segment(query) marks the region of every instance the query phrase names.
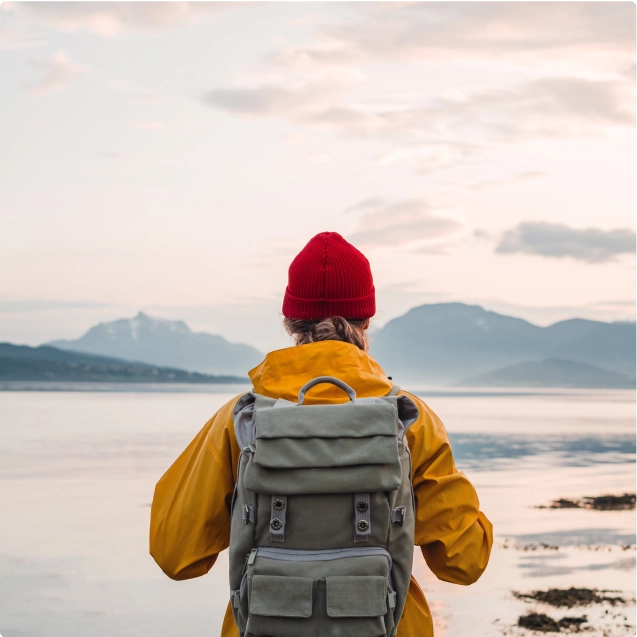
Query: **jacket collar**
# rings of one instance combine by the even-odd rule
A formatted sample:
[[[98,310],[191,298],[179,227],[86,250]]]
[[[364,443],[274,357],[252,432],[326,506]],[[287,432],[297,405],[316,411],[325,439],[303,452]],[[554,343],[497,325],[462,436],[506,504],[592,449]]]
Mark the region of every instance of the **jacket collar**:
[[[383,396],[391,390],[392,384],[378,363],[370,356],[354,345],[338,341],[322,341],[273,351],[267,354],[263,362],[249,372],[255,392],[273,398],[282,398],[296,402],[300,388],[309,381],[319,376],[333,376],[343,381],[355,390],[358,397]],[[330,384],[321,384],[310,390],[305,402],[309,404],[336,402],[345,402],[348,398],[342,390]]]

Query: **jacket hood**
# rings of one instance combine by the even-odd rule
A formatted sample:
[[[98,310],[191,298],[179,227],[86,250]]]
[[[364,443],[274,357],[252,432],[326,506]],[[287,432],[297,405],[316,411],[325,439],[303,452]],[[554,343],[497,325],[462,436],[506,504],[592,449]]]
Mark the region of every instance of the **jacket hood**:
[[[273,398],[282,398],[296,402],[300,388],[311,380],[319,376],[332,376],[343,381],[355,390],[358,397],[383,396],[391,390],[393,383],[389,380],[381,367],[371,356],[352,344],[339,341],[322,341],[273,351],[267,354],[263,362],[249,372],[249,376],[257,393]],[[349,399],[342,390],[328,383],[316,386],[309,391],[305,403],[314,404],[336,402],[345,402]]]

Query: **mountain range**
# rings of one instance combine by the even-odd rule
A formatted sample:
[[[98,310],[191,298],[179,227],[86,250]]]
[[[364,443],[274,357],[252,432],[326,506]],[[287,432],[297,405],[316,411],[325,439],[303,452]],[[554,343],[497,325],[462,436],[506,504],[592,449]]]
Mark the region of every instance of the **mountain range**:
[[[246,376],[248,370],[257,365],[263,358],[263,354],[253,347],[242,343],[231,343],[221,336],[194,332],[182,321],[175,321],[153,318],[140,311],[137,316],[131,319],[123,319],[99,324],[91,328],[82,336],[75,340],[57,340],[46,344],[56,348],[99,355],[103,355],[161,366],[167,366],[210,374],[236,374]]]
[[[524,320],[485,310],[478,306],[459,303],[423,305],[412,309],[402,316],[392,320],[372,335],[371,353],[381,364],[388,374],[409,380],[437,384],[464,384],[470,379],[478,380],[481,375],[496,373],[506,376],[506,368],[523,363],[535,362],[532,375],[537,376],[541,364],[547,366],[545,361],[557,359],[588,366],[586,386],[597,386],[590,384],[596,372],[589,367],[599,369],[600,378],[606,372],[618,374],[617,382],[634,384],[635,365],[636,325],[631,322],[607,323],[581,319],[565,320],[546,327],[541,327]],[[555,377],[555,369],[547,376],[545,386],[569,386],[568,369],[562,366],[563,382]],[[600,386],[608,386],[608,375]]]
[[[213,376],[178,369],[161,367],[118,359],[60,350],[49,346],[32,347],[0,342],[0,381],[52,381],[75,382],[117,382],[170,383],[245,384],[249,382],[248,377],[222,376]]]
[[[479,306],[460,303],[420,305],[372,332],[370,353],[399,384],[418,383],[431,385],[561,387],[635,387],[635,322],[607,323],[576,318],[541,327],[524,320],[488,311]],[[155,318],[141,312],[136,317],[97,324],[76,340],[58,340],[47,344],[58,349],[207,374],[231,374],[245,378],[247,371],[262,361],[263,354],[248,344],[229,342],[221,336],[194,332],[183,322]]]
[[[478,387],[518,387],[535,388],[550,387],[573,388],[600,388],[631,389],[635,388],[635,380],[626,375],[610,371],[589,364],[559,359],[547,359],[539,362],[525,362],[505,367],[465,379],[455,384],[459,386]]]

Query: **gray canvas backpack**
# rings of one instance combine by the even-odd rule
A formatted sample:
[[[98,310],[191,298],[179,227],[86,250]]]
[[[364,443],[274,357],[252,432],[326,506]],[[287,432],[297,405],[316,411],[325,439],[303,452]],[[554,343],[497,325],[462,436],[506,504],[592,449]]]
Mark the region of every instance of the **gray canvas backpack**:
[[[411,462],[404,431],[419,417],[416,405],[407,396],[396,396],[397,387],[384,397],[357,399],[353,389],[336,378],[324,376],[307,383],[299,392],[298,403],[248,393],[239,400],[233,413],[236,438],[242,450],[231,508],[230,570],[231,604],[241,637],[393,637],[404,607],[410,580],[413,554],[415,504],[411,482]],[[343,404],[303,405],[306,391],[320,383],[333,383],[348,393],[350,401]]]

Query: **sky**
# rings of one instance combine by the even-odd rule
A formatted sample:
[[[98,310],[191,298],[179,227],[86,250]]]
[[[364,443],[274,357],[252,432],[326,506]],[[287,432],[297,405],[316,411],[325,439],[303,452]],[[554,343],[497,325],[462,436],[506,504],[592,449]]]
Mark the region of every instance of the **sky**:
[[[58,338],[76,338],[97,322],[132,316],[141,310],[156,317],[185,320],[193,330],[211,332],[267,350],[289,345],[279,324],[289,262],[316,232],[337,231],[369,257],[377,291],[376,327],[422,303],[465,302],[546,325],[573,316],[607,321],[635,319],[635,5],[630,2],[561,2],[196,3],[4,2],[0,6],[0,340],[34,345]]]

